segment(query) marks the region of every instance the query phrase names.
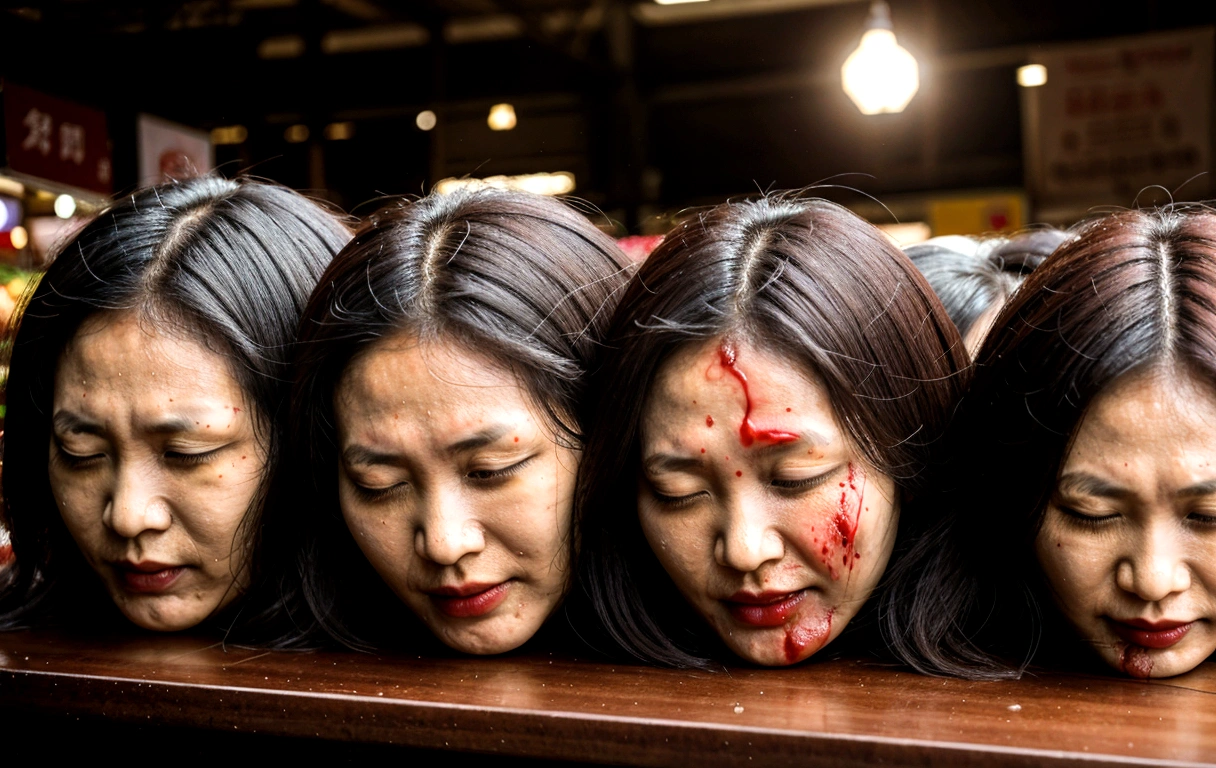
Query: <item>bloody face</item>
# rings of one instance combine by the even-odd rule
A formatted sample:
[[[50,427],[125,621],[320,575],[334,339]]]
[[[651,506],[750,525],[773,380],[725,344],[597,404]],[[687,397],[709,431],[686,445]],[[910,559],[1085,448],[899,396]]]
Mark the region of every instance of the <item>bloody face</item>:
[[[863,462],[838,425],[826,389],[814,375],[764,349],[725,338],[680,350],[663,364],[647,397],[641,428],[642,475],[639,482],[639,517],[647,541],[679,590],[735,653],[752,662],[768,665],[791,665],[812,655],[837,636],[857,613],[881,577],[894,545],[899,510],[893,481]]]

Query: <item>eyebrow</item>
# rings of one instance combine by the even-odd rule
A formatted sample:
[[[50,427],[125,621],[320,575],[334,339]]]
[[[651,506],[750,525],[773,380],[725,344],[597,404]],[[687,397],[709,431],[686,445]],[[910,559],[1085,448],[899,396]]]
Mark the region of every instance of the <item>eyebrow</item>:
[[[700,468],[704,465],[702,458],[659,453],[649,456],[643,462],[643,468],[648,473],[676,472]]]
[[[377,465],[404,466],[404,460],[398,455],[374,450],[358,444],[347,447],[342,454],[343,462],[347,465],[361,465],[366,466]]]
[[[1128,489],[1118,486],[1086,473],[1071,473],[1061,477],[1059,485],[1061,490],[1103,498],[1122,500],[1134,498],[1136,494]],[[1175,498],[1190,498],[1206,496],[1216,493],[1216,478],[1191,485],[1174,493]]]
[[[1059,482],[1059,490],[1067,492],[1081,494],[1102,498],[1121,500],[1127,500],[1135,497],[1135,493],[1128,489],[1114,484],[1087,473],[1074,472],[1062,475]]]
[[[382,465],[398,467],[405,467],[407,461],[401,454],[375,450],[359,444],[348,446],[342,453],[342,460],[348,465]],[[468,452],[496,442],[510,431],[510,427],[505,425],[496,425],[479,431],[444,448],[444,452],[450,455]]]
[[[95,422],[86,419],[70,411],[58,411],[53,417],[52,423],[55,432],[60,433],[83,434],[102,436],[105,430],[103,426]]]
[[[1189,486],[1180,490],[1175,493],[1175,497],[1188,498],[1206,496],[1216,493],[1216,478]]]
[[[449,445],[444,449],[445,453],[451,454],[467,452],[490,444],[502,438],[511,428],[505,425],[495,425],[479,431],[470,436]]]

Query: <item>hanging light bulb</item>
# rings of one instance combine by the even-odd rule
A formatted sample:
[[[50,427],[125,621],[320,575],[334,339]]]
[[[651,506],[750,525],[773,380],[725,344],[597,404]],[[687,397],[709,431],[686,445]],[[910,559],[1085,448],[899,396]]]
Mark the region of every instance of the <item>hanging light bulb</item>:
[[[500,103],[493,106],[490,111],[487,120],[488,125],[492,130],[499,131],[505,131],[514,129],[517,123],[516,113],[512,104],[506,103]]]
[[[849,56],[842,67],[842,88],[864,115],[902,112],[919,88],[918,65],[914,57],[897,43],[892,28],[889,5],[883,0],[874,0],[859,47]]]

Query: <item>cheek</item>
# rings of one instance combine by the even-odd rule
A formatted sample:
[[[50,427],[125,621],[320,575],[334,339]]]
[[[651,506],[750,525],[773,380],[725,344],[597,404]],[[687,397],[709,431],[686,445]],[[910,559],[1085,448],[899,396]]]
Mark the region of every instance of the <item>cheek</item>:
[[[105,482],[97,476],[85,477],[75,473],[62,472],[52,463],[48,474],[49,484],[60,513],[69,529],[93,524],[101,525],[101,517],[105,502]]]
[[[678,585],[705,584],[704,574],[708,573],[714,560],[715,543],[710,524],[710,512],[700,510],[682,510],[677,514],[655,509],[652,502],[644,499],[639,501],[639,519],[644,535],[652,550],[664,568]]]
[[[1116,542],[1112,539],[1061,530],[1061,526],[1048,524],[1043,527],[1035,541],[1037,559],[1049,584],[1056,593],[1064,597],[1074,596],[1079,597],[1090,593],[1090,589],[1113,577],[1117,562]]]

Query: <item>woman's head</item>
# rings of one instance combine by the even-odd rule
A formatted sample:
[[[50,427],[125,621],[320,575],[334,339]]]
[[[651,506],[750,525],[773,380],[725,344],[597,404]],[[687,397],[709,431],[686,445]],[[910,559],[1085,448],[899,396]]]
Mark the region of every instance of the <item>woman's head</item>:
[[[580,400],[602,331],[625,276],[625,257],[586,218],[559,200],[483,188],[403,203],[378,213],[328,270],[305,316],[295,406],[322,500],[306,560],[320,562],[319,573],[308,579],[308,595],[323,627],[347,642],[358,642],[358,614],[372,611],[351,589],[346,599],[334,596],[354,549],[329,539],[326,524],[339,512],[362,554],[389,588],[447,645],[469,653],[498,653],[519,646],[536,632],[565,594],[569,582],[571,496],[581,448]]]
[[[1090,222],[1031,276],[1006,309],[977,357],[975,379],[958,420],[959,491],[951,531],[961,570],[976,578],[964,605],[946,609],[945,614],[960,617],[961,632],[975,632],[985,622],[993,634],[980,645],[1016,658],[1029,656],[1037,612],[1053,602],[1079,638],[1109,664],[1135,676],[1167,676],[1190,670],[1216,648],[1216,415],[1216,215],[1207,210],[1181,207],[1150,211],[1125,211]],[[968,673],[967,668],[928,654],[939,671]],[[959,590],[930,577],[923,586],[944,595]]]
[[[608,352],[589,402],[589,443],[577,503],[582,511],[583,563],[591,603],[616,643],[638,657],[668,665],[697,663],[673,622],[666,622],[672,590],[664,587],[662,573],[735,654],[762,664],[789,664],[810,656],[842,631],[876,587],[894,547],[902,505],[924,484],[931,451],[960,392],[964,354],[956,332],[920,274],[871,226],[831,202],[780,197],[719,206],[679,225],[643,265],[623,298],[606,342]]]
[[[1054,229],[1038,229],[1019,233],[1009,238],[995,237],[984,239],[960,236],[940,237],[906,248],[905,252],[930,283],[963,338],[968,351],[973,354],[978,350],[1001,308],[1030,272],[1067,238],[1067,232]]]
[[[6,623],[17,624],[59,595],[83,598],[93,593],[90,568],[122,614],[147,629],[176,630],[196,625],[234,601],[253,578],[257,520],[265,493],[265,480],[280,451],[280,406],[285,396],[286,365],[299,314],[320,272],[350,235],[331,213],[286,188],[253,181],[207,177],[144,190],[111,205],[67,244],[27,299],[13,342],[7,391],[4,504],[17,558],[3,596]]]

